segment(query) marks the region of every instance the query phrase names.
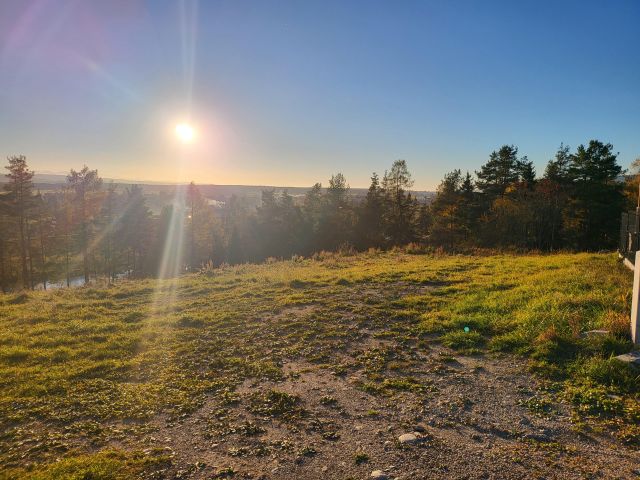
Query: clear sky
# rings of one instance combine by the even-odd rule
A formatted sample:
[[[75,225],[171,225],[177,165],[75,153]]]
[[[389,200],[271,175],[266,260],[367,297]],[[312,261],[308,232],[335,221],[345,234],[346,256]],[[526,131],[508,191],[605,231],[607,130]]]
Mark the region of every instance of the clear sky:
[[[341,170],[352,186],[367,186],[372,171],[383,173],[396,158],[406,159],[419,189],[433,189],[445,172],[455,168],[474,171],[503,143],[516,144],[535,164],[540,173],[561,142],[573,147],[594,138],[613,143],[625,168],[640,152],[640,3],[636,1],[474,1],[238,0],[202,2],[113,0],[1,0],[0,5],[0,155],[25,154],[37,172],[63,172],[87,164],[106,177],[227,184],[311,185]],[[175,138],[173,129],[181,120],[193,123],[198,137],[186,147]]]

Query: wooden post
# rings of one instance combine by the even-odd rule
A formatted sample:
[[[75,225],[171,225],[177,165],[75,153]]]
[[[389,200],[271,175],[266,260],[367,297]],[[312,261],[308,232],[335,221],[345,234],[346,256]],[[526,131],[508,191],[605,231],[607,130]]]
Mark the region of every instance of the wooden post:
[[[640,297],[640,251],[636,251],[634,267],[634,277],[631,316],[631,337],[635,345],[640,345],[640,311],[639,307]]]

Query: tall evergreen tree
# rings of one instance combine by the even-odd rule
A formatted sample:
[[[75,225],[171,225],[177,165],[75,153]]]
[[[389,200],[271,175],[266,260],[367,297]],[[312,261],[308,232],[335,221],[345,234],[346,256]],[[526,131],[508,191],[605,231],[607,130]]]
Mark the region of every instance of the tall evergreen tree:
[[[561,144],[554,158],[548,162],[543,178],[544,179],[551,181],[559,185],[566,185],[570,184],[572,180],[570,172],[570,169],[572,158],[570,151],[570,147],[561,143]]]
[[[399,245],[409,243],[416,239],[415,225],[416,227],[417,205],[408,191],[413,185],[413,180],[409,171],[405,160],[396,160],[389,171],[385,172],[382,183],[382,187],[385,194],[385,207],[384,211],[385,215],[384,220],[386,232],[386,236],[392,245]]]
[[[142,187],[133,185],[125,191],[124,208],[120,223],[121,224],[119,236],[121,248],[127,252],[129,260],[127,266],[127,270],[131,271],[134,276],[141,276],[146,268],[145,261],[151,247],[152,240],[150,237],[152,233],[151,220],[151,213],[147,205],[144,197]],[[195,206],[193,211],[197,211]]]
[[[79,172],[72,169],[67,177],[67,183],[75,195],[74,204],[76,218],[79,224],[79,238],[82,255],[84,282],[88,284],[90,275],[89,254],[89,244],[91,233],[91,220],[96,206],[93,194],[100,189],[102,182],[97,170],[91,170],[85,165]]]
[[[535,187],[536,179],[536,174],[533,162],[528,160],[529,159],[525,156],[518,160],[517,159],[516,167],[516,171],[518,176],[518,180],[524,188],[531,190]]]
[[[321,220],[319,226],[318,239],[321,249],[334,250],[348,243],[352,240],[352,231],[354,224],[354,219],[351,209],[349,193],[350,188],[343,174],[338,172],[330,178],[329,183],[323,198],[323,204]]]
[[[558,248],[561,244],[563,233],[563,214],[566,209],[569,196],[573,188],[573,181],[570,171],[572,156],[570,152],[570,147],[561,143],[553,159],[548,162],[542,179],[539,183],[537,189],[540,201],[539,210],[541,236],[547,239],[541,243],[552,250]]]
[[[358,236],[358,243],[361,248],[375,247],[378,248],[383,246],[385,241],[383,220],[384,218],[384,208],[385,204],[384,193],[380,185],[378,174],[373,173],[371,177],[371,183],[366,196],[359,209]]]
[[[518,163],[518,148],[512,145],[504,145],[497,151],[493,151],[490,155],[488,162],[482,166],[480,171],[475,173],[477,177],[476,186],[481,192],[488,195],[489,199],[504,195],[508,187],[519,180]]]
[[[447,173],[437,188],[436,196],[431,205],[431,213],[433,221],[431,228],[429,239],[432,244],[450,249],[452,249],[462,241],[465,235],[465,227],[463,223],[463,218],[461,214],[463,180],[460,169],[456,169],[451,172]],[[468,182],[465,188],[469,189]]]
[[[34,172],[28,168],[26,157],[22,155],[18,156],[13,156],[8,158],[9,165],[5,168],[10,172],[7,174],[8,182],[5,186],[8,196],[9,215],[15,223],[19,248],[22,277],[22,284],[25,289],[31,287],[31,281],[29,273],[30,249],[30,245],[28,241],[29,215],[34,204],[33,191],[33,180]]]
[[[594,250],[613,247],[616,243],[618,236],[619,214],[624,204],[623,186],[620,180],[622,168],[617,162],[617,155],[613,151],[613,146],[596,140],[591,140],[587,146],[580,145],[572,156],[569,172],[573,180],[572,197],[566,212],[567,222],[570,226],[569,231],[574,247],[581,249]]]

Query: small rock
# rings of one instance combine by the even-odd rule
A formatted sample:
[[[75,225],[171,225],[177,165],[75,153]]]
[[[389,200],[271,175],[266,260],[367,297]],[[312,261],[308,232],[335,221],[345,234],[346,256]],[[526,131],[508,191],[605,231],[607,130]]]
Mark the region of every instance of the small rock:
[[[598,330],[592,330],[585,332],[581,333],[580,336],[582,338],[592,337],[605,336],[609,334],[609,330],[600,329],[596,329]]]
[[[636,352],[631,352],[627,354],[620,355],[616,357],[615,358],[620,361],[631,364],[631,365],[640,366],[640,351],[634,351]]]
[[[386,480],[389,478],[383,471],[379,470],[375,470],[371,472],[370,477],[371,479],[380,480]]]
[[[323,466],[321,469],[322,472],[326,472],[328,471],[328,467],[327,466]]]
[[[414,428],[414,430],[415,432],[424,433],[426,430],[424,426],[420,425],[416,425]]]
[[[414,444],[418,441],[418,437],[415,434],[411,433],[406,433],[399,436],[398,439],[401,444]]]
[[[541,443],[548,443],[552,441],[552,439],[547,435],[543,433],[537,434],[534,433],[524,434],[523,439],[528,440],[530,440]]]

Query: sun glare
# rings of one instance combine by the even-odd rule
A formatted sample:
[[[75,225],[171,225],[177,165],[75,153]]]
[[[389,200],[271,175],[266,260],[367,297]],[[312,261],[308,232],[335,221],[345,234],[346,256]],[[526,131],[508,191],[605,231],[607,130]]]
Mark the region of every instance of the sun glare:
[[[180,123],[175,126],[175,132],[177,136],[182,142],[187,143],[191,142],[195,136],[195,132],[192,126],[188,124],[184,123]]]

